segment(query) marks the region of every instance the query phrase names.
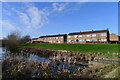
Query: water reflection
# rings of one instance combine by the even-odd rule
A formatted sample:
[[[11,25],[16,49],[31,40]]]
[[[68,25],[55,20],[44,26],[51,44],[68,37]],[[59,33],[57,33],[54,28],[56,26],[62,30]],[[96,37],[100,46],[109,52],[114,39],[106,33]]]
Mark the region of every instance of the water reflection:
[[[25,73],[23,74],[29,74],[27,73],[28,71],[30,75],[28,76],[31,77],[29,76],[34,77],[40,76],[39,77],[42,75],[42,77],[49,76],[49,77],[52,76],[60,76],[62,74],[66,73],[70,74],[74,73],[75,70],[79,71],[79,70],[84,68],[87,64],[81,65],[83,66],[79,65],[76,65],[79,61],[76,56],[71,56],[70,58],[70,55],[63,55],[57,54],[59,55],[53,54],[54,55],[47,57],[49,58],[41,57],[32,53],[29,53],[21,51],[21,53],[10,53],[10,51],[6,51],[3,47],[2,52],[1,56],[2,55],[0,58],[1,59],[3,60],[3,73],[6,74],[15,75],[19,73],[17,72]],[[63,76],[65,76],[64,74]]]

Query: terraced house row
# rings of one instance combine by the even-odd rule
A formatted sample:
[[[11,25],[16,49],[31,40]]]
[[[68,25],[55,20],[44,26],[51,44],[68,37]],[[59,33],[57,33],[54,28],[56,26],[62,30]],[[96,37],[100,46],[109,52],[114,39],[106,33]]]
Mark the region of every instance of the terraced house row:
[[[77,32],[66,34],[51,35],[41,36],[38,38],[36,38],[32,39],[31,43],[114,43],[112,42],[117,43],[120,41],[120,37],[118,35],[114,34],[109,34],[109,30],[108,29],[106,30],[100,30],[92,31],[94,30],[90,31],[82,32]]]

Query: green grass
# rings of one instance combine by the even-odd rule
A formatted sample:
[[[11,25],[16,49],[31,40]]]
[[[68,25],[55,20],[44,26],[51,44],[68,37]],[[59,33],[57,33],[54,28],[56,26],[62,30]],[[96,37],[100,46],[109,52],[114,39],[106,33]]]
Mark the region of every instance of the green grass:
[[[110,73],[106,76],[103,78],[119,78],[120,80],[120,70],[119,72],[120,68],[120,67],[114,68],[115,70],[112,71],[112,73]]]
[[[114,65],[115,64],[111,64],[106,66],[99,68],[101,69],[97,70],[99,71],[89,75],[91,76],[96,75],[96,77],[104,78],[108,78],[106,77],[110,78],[118,78],[117,74],[112,73],[112,75],[107,74],[120,66],[118,64]],[[104,76],[107,75],[107,77]],[[113,77],[113,76],[114,76],[115,77]]]
[[[27,44],[22,44],[22,46],[33,47],[37,47],[46,49],[61,50],[65,50],[77,52],[92,53],[96,53],[97,55],[98,52],[101,53],[103,54],[100,54],[100,56],[113,57],[120,57],[117,55],[113,55],[113,53],[118,53],[118,46],[120,46],[120,44],[57,44],[43,43],[25,43]]]

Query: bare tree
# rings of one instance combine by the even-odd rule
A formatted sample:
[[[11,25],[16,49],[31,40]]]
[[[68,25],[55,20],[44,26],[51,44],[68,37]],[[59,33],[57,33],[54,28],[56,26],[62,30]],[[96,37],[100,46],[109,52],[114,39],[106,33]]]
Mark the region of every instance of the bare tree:
[[[22,42],[20,43],[26,43],[31,40],[30,36],[28,35],[24,36],[23,36],[20,41]]]
[[[12,52],[18,51],[19,44],[21,36],[19,35],[21,35],[20,32],[16,31],[11,32],[10,35],[9,33],[7,37],[3,39],[3,43],[4,43],[6,48],[10,50]]]

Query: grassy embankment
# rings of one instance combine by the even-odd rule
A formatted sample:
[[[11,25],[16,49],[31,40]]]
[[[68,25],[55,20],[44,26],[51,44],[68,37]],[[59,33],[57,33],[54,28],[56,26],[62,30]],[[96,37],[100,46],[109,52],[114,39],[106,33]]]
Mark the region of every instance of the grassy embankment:
[[[26,43],[27,44],[22,44],[22,46],[31,47],[35,47],[47,49],[60,50],[65,50],[77,52],[89,53],[93,53],[98,55],[99,56],[113,58],[120,58],[120,56],[118,56],[120,44],[57,44],[43,43],[34,43],[30,44]]]

